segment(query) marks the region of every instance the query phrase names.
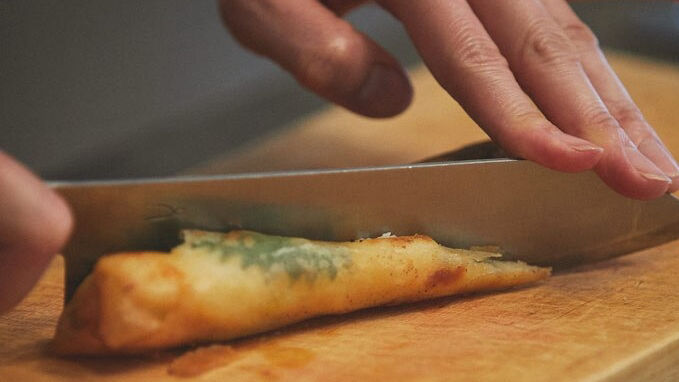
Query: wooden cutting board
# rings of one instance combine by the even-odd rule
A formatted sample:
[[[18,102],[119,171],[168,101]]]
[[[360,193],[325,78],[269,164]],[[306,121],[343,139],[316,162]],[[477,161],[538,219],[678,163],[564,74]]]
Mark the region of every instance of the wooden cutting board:
[[[507,292],[441,299],[396,307],[371,309],[351,314],[312,320],[286,329],[204,350],[196,359],[211,365],[199,368],[198,380],[398,380],[523,381],[527,380],[580,381],[679,380],[679,241],[601,263],[581,267],[555,276],[541,284]],[[403,116],[385,122],[360,118],[333,107],[237,153],[195,170],[202,173],[289,168],[335,167],[400,163],[418,160],[477,140],[484,137],[455,104],[451,102],[422,68],[412,70],[417,96],[414,106]],[[64,263],[57,257],[31,295],[15,310],[0,318],[0,381],[96,381],[183,380],[168,373],[168,367],[181,352],[170,352],[141,358],[63,359],[49,355],[48,346],[61,306]],[[675,154],[679,153],[679,134],[672,129],[679,125],[679,67],[618,55],[609,55],[612,63],[646,115]]]

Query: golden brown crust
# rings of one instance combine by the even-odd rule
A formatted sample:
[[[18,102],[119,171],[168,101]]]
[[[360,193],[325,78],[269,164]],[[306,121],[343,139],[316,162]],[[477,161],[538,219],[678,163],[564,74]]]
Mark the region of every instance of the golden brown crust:
[[[56,340],[51,343],[51,347],[53,351],[59,354],[69,354],[78,353],[83,349],[88,349],[88,352],[95,353],[102,353],[106,351],[106,347],[98,336],[99,300],[97,284],[92,280],[94,276],[90,274],[82,283],[71,301],[71,303],[67,304],[59,320],[57,329],[58,337],[63,340]]]
[[[542,279],[549,275],[549,269],[529,266],[518,262],[503,262],[491,259],[492,253],[447,249],[424,235],[370,239],[344,243],[318,242],[295,238],[283,238],[242,231],[223,234],[190,231],[185,233],[186,242],[168,254],[155,252],[116,254],[102,258],[68,304],[60,319],[53,347],[59,354],[88,354],[135,353],[193,343],[229,339],[271,329],[318,315],[343,313],[371,306],[414,301],[451,294],[505,288]]]

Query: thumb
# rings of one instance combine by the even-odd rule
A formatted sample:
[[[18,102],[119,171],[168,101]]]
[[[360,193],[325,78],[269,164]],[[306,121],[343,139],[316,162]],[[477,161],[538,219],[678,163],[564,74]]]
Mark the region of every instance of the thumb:
[[[0,151],[0,292],[0,314],[15,305],[30,291],[48,264],[53,255],[57,253],[66,242],[72,226],[72,217],[69,209],[64,201],[24,167]]]

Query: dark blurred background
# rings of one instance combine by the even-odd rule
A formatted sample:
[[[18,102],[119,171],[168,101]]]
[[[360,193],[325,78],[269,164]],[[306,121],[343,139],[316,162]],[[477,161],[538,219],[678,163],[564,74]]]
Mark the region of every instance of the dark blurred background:
[[[85,1],[27,0],[0,0],[0,148],[17,157],[47,179],[93,179],[170,175],[241,146],[328,104],[300,88],[289,76],[270,62],[246,52],[235,43],[221,25],[214,0]],[[583,20],[591,26],[604,47],[679,63],[679,3],[666,1],[597,1],[576,3],[574,7]],[[399,24],[375,6],[367,5],[347,17],[358,28],[372,36],[408,66],[419,63],[418,57]]]

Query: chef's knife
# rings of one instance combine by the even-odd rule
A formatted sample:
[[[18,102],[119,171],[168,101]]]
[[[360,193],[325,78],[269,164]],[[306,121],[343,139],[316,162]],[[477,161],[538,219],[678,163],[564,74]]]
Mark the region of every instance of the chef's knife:
[[[444,245],[455,247],[486,245],[499,246],[508,258],[525,260],[529,263],[559,267],[615,256],[662,243],[679,237],[679,201],[669,194],[653,201],[641,201],[625,198],[612,191],[591,172],[568,174],[549,170],[527,161],[501,160],[474,161],[336,170],[306,171],[126,181],[56,183],[51,185],[69,201],[76,218],[75,231],[65,251],[68,299],[99,256],[116,251],[152,249],[165,250],[178,243],[180,228],[191,228],[222,231],[240,228],[276,234],[327,240],[349,240],[380,235],[387,232],[398,235],[420,233],[429,235]]]

